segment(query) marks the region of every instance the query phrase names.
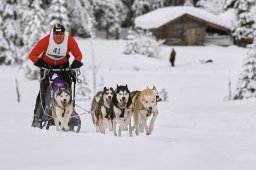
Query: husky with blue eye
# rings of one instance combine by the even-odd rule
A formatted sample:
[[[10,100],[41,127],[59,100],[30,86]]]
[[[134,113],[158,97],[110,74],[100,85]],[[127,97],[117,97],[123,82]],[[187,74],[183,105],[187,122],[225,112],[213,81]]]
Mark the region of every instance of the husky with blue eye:
[[[118,136],[121,136],[121,131],[127,131],[129,128],[129,132],[130,136],[132,135],[131,126],[132,108],[132,100],[130,92],[126,84],[125,86],[121,85],[119,86],[117,85],[112,101],[113,107],[112,116],[111,116],[113,124],[113,130],[114,136],[117,136],[117,131],[116,133],[117,127],[117,125],[119,125],[118,132]]]

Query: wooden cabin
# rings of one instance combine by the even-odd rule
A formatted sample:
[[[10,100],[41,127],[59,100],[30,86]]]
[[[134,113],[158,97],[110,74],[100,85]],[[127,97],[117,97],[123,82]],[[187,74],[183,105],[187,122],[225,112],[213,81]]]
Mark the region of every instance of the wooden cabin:
[[[231,28],[221,21],[214,15],[200,9],[193,7],[179,7],[168,7],[163,9],[159,9],[154,12],[150,13],[144,15],[145,19],[143,16],[139,17],[137,21],[135,19],[135,24],[137,28],[141,28],[142,29],[151,31],[158,39],[165,39],[165,44],[170,45],[205,45],[205,38],[207,33],[216,33],[220,35],[230,35],[231,31]]]

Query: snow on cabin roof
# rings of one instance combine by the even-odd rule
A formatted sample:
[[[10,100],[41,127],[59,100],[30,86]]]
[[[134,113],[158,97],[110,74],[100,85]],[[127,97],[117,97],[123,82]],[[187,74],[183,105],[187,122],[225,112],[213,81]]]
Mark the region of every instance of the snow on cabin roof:
[[[156,10],[140,16],[135,19],[135,26],[144,29],[152,29],[157,28],[173,20],[186,14],[188,14],[195,17],[213,24],[229,29],[233,28],[232,27],[231,21],[208,12],[202,9],[197,8],[189,6],[176,6],[174,7],[169,7],[161,8]]]

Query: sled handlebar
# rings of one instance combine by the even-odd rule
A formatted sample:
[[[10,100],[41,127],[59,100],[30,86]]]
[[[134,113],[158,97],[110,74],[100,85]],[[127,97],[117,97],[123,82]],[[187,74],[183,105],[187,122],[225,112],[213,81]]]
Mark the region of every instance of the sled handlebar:
[[[71,67],[63,68],[59,68],[55,69],[49,68],[41,67],[42,70],[46,70],[47,72],[47,70],[55,72],[63,72],[67,71],[65,72],[72,71],[76,71],[80,69],[78,68],[72,69]]]
[[[72,76],[73,74],[75,77],[75,78],[79,76],[81,73],[79,68],[75,68],[75,69],[69,67],[65,68],[59,68],[55,69],[49,68],[41,67],[41,69],[43,72],[43,76],[41,76],[40,80],[41,80],[45,79],[46,75],[49,75],[51,73],[55,74],[53,73],[64,72],[70,72]]]

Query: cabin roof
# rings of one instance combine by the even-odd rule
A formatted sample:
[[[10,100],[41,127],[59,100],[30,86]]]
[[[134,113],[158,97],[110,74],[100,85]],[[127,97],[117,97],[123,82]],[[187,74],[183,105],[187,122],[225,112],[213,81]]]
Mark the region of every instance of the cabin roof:
[[[161,8],[156,10],[140,16],[135,19],[135,27],[141,28],[144,29],[155,29],[161,27],[161,26],[178,18],[185,15],[189,16],[194,19],[199,21],[200,22],[205,22],[208,26],[227,31],[232,29],[232,22],[229,20],[219,16],[213,14],[206,11],[202,9],[189,6],[172,6],[174,7],[169,7]]]

